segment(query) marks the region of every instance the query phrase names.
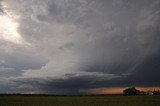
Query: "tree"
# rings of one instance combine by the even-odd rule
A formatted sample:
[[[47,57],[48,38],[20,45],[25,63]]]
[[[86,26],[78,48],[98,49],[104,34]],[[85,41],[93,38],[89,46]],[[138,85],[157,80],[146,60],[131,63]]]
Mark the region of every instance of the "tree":
[[[156,95],[160,95],[160,91],[159,90],[155,91],[154,89],[153,94]]]
[[[132,88],[128,88],[123,91],[124,95],[137,95],[139,93],[139,89],[138,91],[135,87],[130,87]]]

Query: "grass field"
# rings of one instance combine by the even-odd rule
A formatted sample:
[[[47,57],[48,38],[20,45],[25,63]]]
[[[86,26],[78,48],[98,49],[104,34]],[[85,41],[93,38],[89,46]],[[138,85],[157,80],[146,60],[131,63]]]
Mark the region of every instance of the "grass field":
[[[0,106],[160,106],[160,96],[153,95],[153,96],[146,95],[142,96],[131,96],[115,95],[97,96],[51,96],[33,95],[0,95]]]

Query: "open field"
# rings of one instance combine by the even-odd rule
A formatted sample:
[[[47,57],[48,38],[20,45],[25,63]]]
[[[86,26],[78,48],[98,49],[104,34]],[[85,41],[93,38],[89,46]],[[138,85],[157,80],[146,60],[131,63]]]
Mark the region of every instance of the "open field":
[[[139,96],[131,96],[115,95],[97,96],[54,96],[36,95],[0,95],[0,106],[160,106],[160,95],[158,96],[154,95],[150,96],[149,95]]]

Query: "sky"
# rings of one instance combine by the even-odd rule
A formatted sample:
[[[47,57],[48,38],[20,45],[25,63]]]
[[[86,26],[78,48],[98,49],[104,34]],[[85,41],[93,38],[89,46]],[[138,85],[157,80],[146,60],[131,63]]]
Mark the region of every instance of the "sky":
[[[129,87],[133,86],[142,88],[149,87],[153,88],[156,87],[160,87],[160,17],[160,0],[0,0],[0,93],[25,93],[48,94],[87,94],[91,92],[96,94],[96,93],[107,89],[111,91],[125,87]]]

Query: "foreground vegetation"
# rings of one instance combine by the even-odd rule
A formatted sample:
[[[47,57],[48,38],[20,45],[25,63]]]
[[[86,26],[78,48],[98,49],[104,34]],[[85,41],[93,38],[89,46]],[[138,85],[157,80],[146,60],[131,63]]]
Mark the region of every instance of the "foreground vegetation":
[[[153,96],[145,95],[131,96],[115,95],[97,96],[57,96],[39,95],[0,95],[0,106],[160,106],[160,96],[158,95],[151,95]]]

